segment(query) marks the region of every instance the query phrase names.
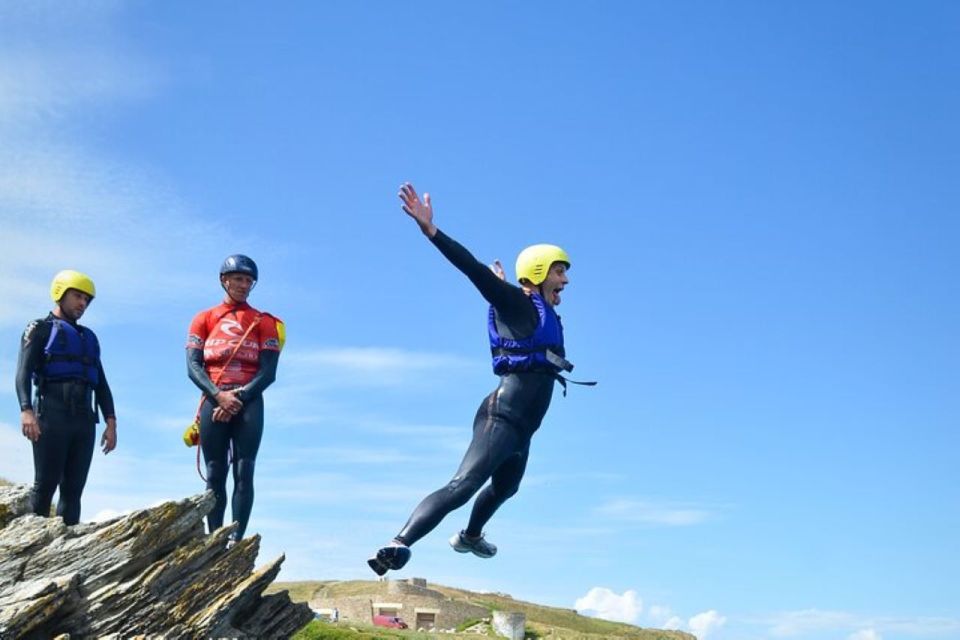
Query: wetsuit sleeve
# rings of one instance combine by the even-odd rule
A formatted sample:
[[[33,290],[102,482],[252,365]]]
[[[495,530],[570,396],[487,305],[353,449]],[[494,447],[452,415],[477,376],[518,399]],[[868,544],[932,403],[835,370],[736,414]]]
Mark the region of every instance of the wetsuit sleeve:
[[[99,381],[95,391],[95,395],[97,403],[104,418],[116,418],[114,402],[112,392],[106,379],[103,367],[102,362],[98,364]]]
[[[242,387],[238,395],[241,401],[246,401],[250,398],[258,396],[271,384],[275,381],[279,356],[285,341],[285,327],[282,321],[269,314],[264,313],[260,323],[258,337],[259,343],[258,370],[254,377]]]
[[[197,314],[192,321],[188,331],[188,336],[186,348],[186,358],[188,377],[203,393],[212,398],[219,392],[219,388],[215,385],[207,373],[204,364],[203,346],[208,336],[207,323],[207,312],[205,311]]]
[[[496,310],[502,320],[509,324],[528,322],[535,326],[538,320],[536,310],[521,289],[500,279],[488,266],[480,262],[464,247],[438,229],[431,241],[450,262],[468,277],[481,294]]]
[[[203,350],[194,348],[187,347],[186,353],[188,377],[203,393],[212,398],[219,392],[219,388],[215,385],[208,375],[205,369],[203,359]]]
[[[21,410],[32,409],[32,377],[34,372],[40,369],[43,359],[43,352],[51,330],[51,324],[42,320],[35,320],[27,326],[22,336],[15,377],[15,386]]]
[[[259,354],[258,363],[258,372],[248,383],[241,388],[238,394],[238,398],[243,402],[259,395],[271,384],[275,381],[280,352],[276,350],[261,350]]]

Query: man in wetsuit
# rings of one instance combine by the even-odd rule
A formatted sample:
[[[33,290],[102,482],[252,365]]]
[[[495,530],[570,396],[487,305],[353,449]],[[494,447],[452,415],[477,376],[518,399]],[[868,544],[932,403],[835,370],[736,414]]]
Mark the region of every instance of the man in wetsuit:
[[[80,518],[81,498],[94,452],[98,405],[107,423],[100,442],[103,453],[108,453],[116,447],[116,419],[112,395],[101,364],[99,343],[93,331],[77,323],[96,294],[94,284],[88,276],[73,270],[64,270],[55,275],[51,285],[51,297],[56,306],[45,318],[32,321],[23,333],[16,372],[15,384],[21,411],[22,432],[32,443],[35,477],[32,499],[32,513],[49,517],[53,494],[59,486],[59,498],[56,512],[68,526],[77,524]],[[36,399],[31,397],[34,384],[37,389]]]
[[[226,491],[228,451],[231,447],[234,484],[231,502],[233,520],[239,526],[231,535],[231,545],[243,537],[251,514],[254,497],[253,481],[255,462],[263,433],[264,417],[263,391],[275,381],[278,362],[285,336],[283,323],[278,319],[249,305],[247,299],[258,278],[258,269],[254,261],[245,255],[237,254],[226,258],[220,269],[220,283],[226,295],[220,304],[197,314],[190,325],[186,348],[188,376],[205,395],[200,412],[200,444],[206,464],[207,488],[214,492],[217,501],[207,518],[210,533],[223,526],[227,498]]]
[[[426,497],[416,508],[399,534],[367,562],[378,575],[402,568],[412,555],[409,547],[435,528],[448,513],[460,507],[479,491],[467,527],[453,536],[449,541],[454,550],[486,558],[496,555],[497,547],[484,539],[483,528],[501,504],[516,493],[525,470],[532,435],[538,429],[550,403],[554,384],[561,371],[573,369],[564,358],[562,328],[554,307],[560,303],[560,295],[568,281],[569,258],[563,250],[553,245],[535,245],[524,250],[517,259],[517,275],[521,288],[505,282],[498,262],[495,273],[435,226],[429,193],[421,200],[411,184],[402,185],[399,195],[403,210],[416,221],[420,229],[449,261],[466,275],[491,305],[488,324],[495,373],[500,376],[499,386],[481,403],[474,420],[472,440],[458,470],[448,484]],[[480,491],[489,478],[490,483]]]

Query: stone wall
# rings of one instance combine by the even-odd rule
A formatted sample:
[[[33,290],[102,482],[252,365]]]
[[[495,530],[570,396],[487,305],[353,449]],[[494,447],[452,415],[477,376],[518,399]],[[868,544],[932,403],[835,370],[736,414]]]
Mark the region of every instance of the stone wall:
[[[413,628],[416,623],[417,612],[435,613],[435,624],[437,629],[451,629],[468,620],[490,617],[490,611],[483,607],[449,599],[439,592],[402,581],[391,581],[372,586],[369,594],[334,598],[322,597],[312,599],[309,604],[312,609],[338,609],[341,621],[352,621],[371,625],[373,616],[377,614],[376,605],[397,605],[397,615]]]

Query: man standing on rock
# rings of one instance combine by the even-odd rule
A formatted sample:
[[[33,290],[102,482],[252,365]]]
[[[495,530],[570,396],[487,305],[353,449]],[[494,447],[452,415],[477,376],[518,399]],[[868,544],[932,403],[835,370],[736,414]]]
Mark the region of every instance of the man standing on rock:
[[[74,270],[64,270],[55,275],[50,292],[55,307],[47,317],[29,323],[22,336],[15,381],[21,412],[22,433],[32,442],[35,473],[32,510],[36,515],[49,516],[53,493],[59,488],[59,499],[56,513],[70,526],[79,523],[81,505],[80,501],[94,452],[98,406],[107,423],[100,444],[105,455],[116,447],[116,421],[113,398],[102,367],[99,343],[93,331],[77,323],[96,294],[94,284],[88,276]],[[36,398],[31,397],[34,384],[37,390]]]
[[[199,415],[199,442],[206,464],[206,487],[215,493],[216,502],[207,519],[210,533],[222,526],[227,502],[226,482],[231,465],[233,478],[232,515],[237,528],[230,536],[230,546],[243,538],[253,508],[255,463],[264,431],[264,403],[262,394],[275,380],[280,353],[285,343],[285,326],[281,320],[250,305],[247,300],[258,281],[259,271],[255,262],[245,254],[235,254],[227,257],[221,265],[219,281],[225,295],[221,303],[197,314],[190,323],[186,348],[188,377],[204,393]]]
[[[562,327],[554,307],[560,304],[560,294],[568,283],[569,256],[555,245],[534,245],[521,252],[517,260],[517,277],[520,287],[505,282],[499,262],[492,270],[474,258],[466,249],[439,230],[433,222],[433,213],[429,193],[421,200],[411,184],[405,183],[400,190],[401,207],[418,225],[421,231],[451,263],[465,274],[490,304],[488,323],[494,373],[500,376],[499,386],[481,403],[474,420],[472,440],[457,472],[448,484],[426,497],[416,508],[407,523],[395,538],[367,561],[377,575],[402,568],[411,556],[410,546],[434,529],[447,514],[463,505],[479,491],[467,527],[452,536],[449,542],[455,551],[489,559],[497,553],[497,547],[484,539],[483,528],[501,504],[516,493],[525,470],[532,436],[539,427],[550,403],[555,380],[567,384],[559,373],[574,368],[565,358]],[[480,491],[489,478],[490,483]]]

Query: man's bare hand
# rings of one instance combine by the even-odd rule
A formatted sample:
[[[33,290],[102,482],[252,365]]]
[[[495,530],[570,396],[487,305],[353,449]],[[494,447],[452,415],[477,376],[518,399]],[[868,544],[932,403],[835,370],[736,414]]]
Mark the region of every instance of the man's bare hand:
[[[499,260],[495,260],[490,267],[491,271],[501,280],[506,281],[506,275],[502,265]]]
[[[21,417],[22,431],[23,435],[33,442],[39,441],[41,431],[39,423],[36,417],[35,412],[31,409],[26,409],[21,411]]]
[[[218,405],[218,408],[232,415],[239,413],[243,407],[242,401],[237,398],[237,390],[225,390],[217,393],[215,399]]]
[[[398,196],[403,203],[401,209],[416,221],[421,230],[427,237],[432,238],[437,233],[437,228],[433,223],[433,213],[431,201],[429,193],[425,193],[422,202],[411,183],[404,183],[400,188]]]
[[[115,418],[107,418],[105,423],[107,423],[100,442],[103,453],[107,454],[115,448],[117,443],[116,420]]]

